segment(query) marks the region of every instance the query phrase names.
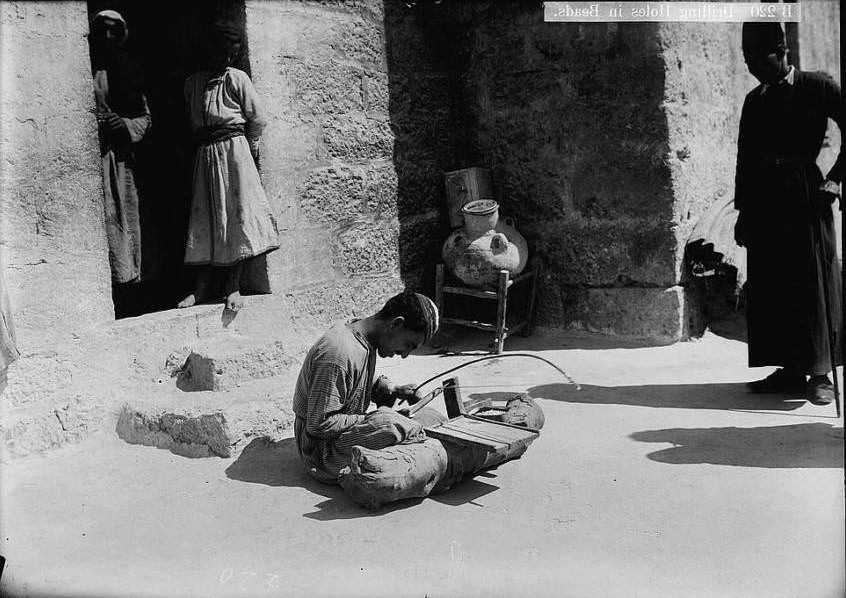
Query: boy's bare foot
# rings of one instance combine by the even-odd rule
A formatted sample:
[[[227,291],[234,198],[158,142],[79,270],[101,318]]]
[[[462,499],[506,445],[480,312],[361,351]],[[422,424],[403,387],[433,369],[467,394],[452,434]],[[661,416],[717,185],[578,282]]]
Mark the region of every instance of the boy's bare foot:
[[[185,298],[177,304],[177,308],[185,308],[193,306],[197,303],[196,294],[192,293]]]
[[[229,310],[236,313],[242,308],[244,304],[243,299],[239,291],[234,291],[226,297],[225,305],[225,309]]]

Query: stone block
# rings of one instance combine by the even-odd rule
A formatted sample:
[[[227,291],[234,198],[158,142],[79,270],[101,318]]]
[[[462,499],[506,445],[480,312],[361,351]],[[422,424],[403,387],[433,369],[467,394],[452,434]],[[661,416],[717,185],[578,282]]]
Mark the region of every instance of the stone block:
[[[397,185],[396,172],[391,162],[386,160],[379,160],[360,165],[348,165],[340,164],[311,170],[297,191],[300,205],[300,216],[307,224],[322,223],[344,224],[360,220],[371,214],[386,218],[396,213],[396,195]]]
[[[388,117],[390,106],[390,85],[388,73],[385,70],[369,69],[364,71],[363,84],[364,108],[366,113],[370,114],[374,113]]]
[[[392,158],[394,137],[387,117],[379,118],[368,115],[362,112],[340,115],[333,115],[323,119],[323,143],[327,154],[330,158],[348,161],[359,161]]]
[[[395,164],[397,179],[397,195],[396,202],[399,213],[404,220],[435,210],[443,210],[445,205],[444,172],[437,162],[431,161],[403,160],[397,160]]]
[[[394,275],[375,277],[361,277],[337,280],[333,282],[300,289],[288,295],[291,308],[303,318],[308,318],[316,328],[324,328],[339,321],[370,316],[383,306],[390,297],[403,290],[404,286],[397,271]],[[312,341],[316,341],[320,334],[316,332]]]
[[[415,218],[404,220],[401,226],[399,248],[403,279],[414,288],[420,289],[420,285],[434,279],[434,266],[441,261],[441,249],[447,234],[441,220],[441,212],[429,211]]]
[[[347,60],[369,65],[379,66],[383,65],[385,59],[384,52],[384,31],[381,21],[376,21],[372,19],[359,17],[350,19],[338,24],[333,28],[334,38],[331,45],[337,48],[341,56]]]
[[[177,385],[184,391],[220,391],[233,389],[248,381],[286,374],[296,367],[296,356],[291,354],[286,344],[279,340],[261,341],[246,336],[230,335],[225,337],[200,343],[193,348],[177,378]]]
[[[419,160],[443,160],[451,167],[455,166],[452,156],[452,146],[454,125],[451,118],[450,78],[446,73],[414,74],[392,76],[390,86],[390,112],[392,128],[396,137],[395,155],[400,159]]]
[[[286,59],[281,66],[280,73],[286,83],[287,92],[274,99],[280,102],[290,102],[300,116],[306,119],[313,115],[336,114],[364,111],[363,82],[364,70],[360,67],[331,60],[324,62],[315,62],[293,59]]]
[[[554,276],[557,281],[569,285],[602,286],[669,286],[677,282],[675,275],[675,239],[668,223],[652,219],[620,219],[607,221],[594,219],[561,219],[549,224],[517,221],[518,229],[530,239],[530,251],[542,259],[545,271]]]
[[[399,226],[395,220],[382,220],[374,222],[356,223],[340,231],[334,249],[334,260],[339,266],[340,274],[350,277],[380,275],[390,275],[396,273],[399,267]]]
[[[413,17],[412,11],[402,2],[385,2],[385,29],[386,59],[390,69],[395,71],[424,73],[431,70],[436,63],[434,49],[427,39],[424,30]]]
[[[538,313],[538,324],[555,327],[562,327],[614,335],[622,337],[645,339],[665,343],[672,343],[686,338],[688,329],[685,313],[684,292],[681,286],[665,288],[616,288],[594,289],[556,288],[552,285],[540,285],[539,292],[541,300]]]
[[[325,249],[331,245],[331,232],[325,228],[317,228],[286,231],[280,234],[280,248],[268,256],[268,266],[271,289],[278,293],[299,287],[324,282],[335,278],[335,268],[331,252]]]

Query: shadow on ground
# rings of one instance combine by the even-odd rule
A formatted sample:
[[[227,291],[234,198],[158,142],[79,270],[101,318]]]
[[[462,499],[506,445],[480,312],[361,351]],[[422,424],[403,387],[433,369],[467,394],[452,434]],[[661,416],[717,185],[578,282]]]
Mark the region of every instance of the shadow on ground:
[[[302,488],[327,499],[315,505],[316,511],[303,514],[306,518],[323,521],[379,516],[420,504],[425,498],[415,498],[384,505],[374,510],[364,509],[350,502],[340,487],[321,483],[309,476],[299,458],[294,438],[274,442],[265,438],[257,438],[245,447],[235,462],[224,471],[228,479],[277,487],[291,487]],[[455,506],[470,503],[485,495],[498,489],[497,486],[471,478],[466,478],[448,491],[429,498],[446,505]],[[492,478],[496,477],[492,469],[477,475]]]
[[[805,404],[805,399],[798,397],[785,398],[775,395],[749,394],[744,383],[685,384],[606,387],[590,385],[582,385],[580,390],[569,384],[556,383],[531,387],[528,392],[534,398],[586,404],[622,405],[663,408],[701,409],[786,412],[797,409]],[[833,406],[830,414],[822,410],[819,416],[835,418]],[[471,395],[475,397],[493,396],[501,393]]]
[[[792,425],[749,428],[726,427],[722,428],[680,428],[644,431],[632,434],[631,438],[640,442],[673,444],[673,447],[650,453],[647,458],[654,461],[671,464],[709,464],[769,468],[844,468],[843,429],[822,423],[804,423]]]
[[[628,349],[647,348],[672,344],[662,341],[627,339],[619,338],[596,333],[586,333],[572,331],[565,335],[558,333],[546,333],[538,331],[528,337],[516,336],[506,339],[505,351],[538,351],[572,349],[589,350]],[[457,325],[445,324],[428,346],[421,349],[419,353],[430,354],[440,354],[445,356],[464,355],[480,355],[491,354],[494,350],[493,333],[475,330]]]

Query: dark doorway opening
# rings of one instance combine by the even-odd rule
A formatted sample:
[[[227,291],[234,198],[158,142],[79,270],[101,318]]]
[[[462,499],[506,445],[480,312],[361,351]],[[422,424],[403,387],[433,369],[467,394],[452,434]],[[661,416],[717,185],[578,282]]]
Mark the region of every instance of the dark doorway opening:
[[[138,191],[141,238],[141,273],[138,283],[112,284],[116,318],[136,316],[151,312],[172,309],[192,288],[195,273],[183,263],[192,191],[194,149],[184,105],[183,88],[185,78],[203,66],[207,29],[215,20],[226,19],[245,29],[244,0],[186,0],[168,4],[166,10],[143,3],[121,0],[114,1],[88,0],[89,19],[102,10],[117,10],[125,19],[129,33],[125,49],[142,74],[144,92],[150,108],[152,125],[144,139],[136,145],[134,171]],[[269,291],[264,258],[259,258],[244,275],[241,292],[265,293]],[[250,74],[248,41],[245,34],[244,53],[234,66]]]

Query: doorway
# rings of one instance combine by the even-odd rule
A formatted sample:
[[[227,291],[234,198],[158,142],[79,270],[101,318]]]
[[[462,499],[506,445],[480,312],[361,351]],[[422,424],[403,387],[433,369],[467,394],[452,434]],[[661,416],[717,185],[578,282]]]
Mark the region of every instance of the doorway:
[[[88,0],[89,18],[101,10],[111,9],[120,12],[126,22],[129,33],[125,47],[126,52],[142,73],[142,87],[150,108],[152,125],[142,141],[135,146],[134,174],[139,198],[141,273],[138,282],[112,285],[116,318],[130,317],[173,308],[193,287],[194,271],[183,263],[191,199],[194,151],[183,98],[183,85],[186,78],[202,66],[207,28],[215,21],[226,18],[244,29],[245,13],[243,0],[186,0],[169,4],[165,7],[127,0]],[[245,276],[250,279],[242,283],[243,293],[269,293],[265,260],[260,257]],[[244,53],[234,66],[250,74],[248,40],[244,34]]]

